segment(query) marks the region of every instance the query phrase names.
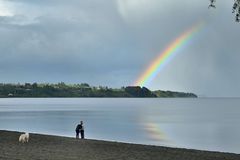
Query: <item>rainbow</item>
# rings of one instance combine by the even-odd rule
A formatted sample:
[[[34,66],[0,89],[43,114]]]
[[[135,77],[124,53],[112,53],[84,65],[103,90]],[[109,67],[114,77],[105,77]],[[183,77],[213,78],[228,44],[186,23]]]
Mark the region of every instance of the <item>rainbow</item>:
[[[158,74],[167,63],[170,62],[170,61],[178,51],[184,47],[192,38],[195,34],[199,32],[202,27],[204,23],[202,22],[198,22],[198,23],[194,25],[189,29],[182,34],[171,43],[170,44],[164,51],[160,53],[158,57],[156,58],[155,59],[137,80],[134,84],[136,86],[144,86],[149,84]]]

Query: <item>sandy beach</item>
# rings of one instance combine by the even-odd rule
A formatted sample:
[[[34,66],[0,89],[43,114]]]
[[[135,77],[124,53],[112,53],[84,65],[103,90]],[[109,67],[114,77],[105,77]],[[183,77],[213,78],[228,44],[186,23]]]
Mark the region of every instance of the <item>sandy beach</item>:
[[[73,138],[54,136],[35,134],[30,134],[30,139],[29,143],[23,144],[19,143],[18,140],[20,132],[4,131],[0,131],[0,159],[3,160],[80,160],[78,159],[87,160],[159,160],[225,160],[240,160],[240,154],[213,152],[195,150],[187,149],[181,149],[164,147],[122,143],[115,142],[111,142],[96,140],[77,140]]]

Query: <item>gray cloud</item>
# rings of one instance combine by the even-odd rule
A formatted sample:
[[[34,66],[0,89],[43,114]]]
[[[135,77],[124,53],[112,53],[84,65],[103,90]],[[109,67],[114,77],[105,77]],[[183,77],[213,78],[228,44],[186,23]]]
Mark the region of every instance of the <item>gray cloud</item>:
[[[1,76],[0,81],[5,82],[55,82],[64,81],[70,83],[77,83],[86,82],[96,85],[107,85],[113,87],[118,87],[132,84],[157,55],[173,40],[192,25],[201,20],[205,21],[205,25],[200,33],[194,38],[192,43],[183,49],[159,74],[148,87],[152,89],[163,89],[189,91],[208,96],[240,96],[238,92],[240,76],[238,72],[240,57],[238,53],[238,25],[234,21],[234,17],[231,13],[231,2],[219,2],[217,10],[207,10],[208,3],[204,2],[185,0],[181,6],[172,1],[162,0],[116,0],[112,1],[100,0],[79,1],[75,0],[68,1],[58,0],[3,0],[3,8],[5,3],[14,15],[0,17],[0,70]]]

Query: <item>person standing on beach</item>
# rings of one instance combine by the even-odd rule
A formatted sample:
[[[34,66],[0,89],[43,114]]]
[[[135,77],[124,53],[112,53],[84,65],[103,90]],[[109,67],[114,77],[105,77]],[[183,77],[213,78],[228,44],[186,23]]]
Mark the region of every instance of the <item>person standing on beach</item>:
[[[81,128],[80,126],[81,139],[84,139],[84,130],[83,121],[81,121],[80,124]]]
[[[79,133],[81,133],[81,139],[84,139],[84,132],[83,121],[80,121],[80,124],[78,124],[75,130],[76,132],[76,139],[79,139]]]

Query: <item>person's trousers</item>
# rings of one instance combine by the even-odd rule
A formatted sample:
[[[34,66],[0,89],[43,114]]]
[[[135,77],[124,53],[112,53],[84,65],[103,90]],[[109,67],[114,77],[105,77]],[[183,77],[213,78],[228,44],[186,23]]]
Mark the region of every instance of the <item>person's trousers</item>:
[[[84,139],[84,130],[80,131],[81,135],[81,139]]]
[[[79,139],[79,131],[76,131],[76,139]]]

